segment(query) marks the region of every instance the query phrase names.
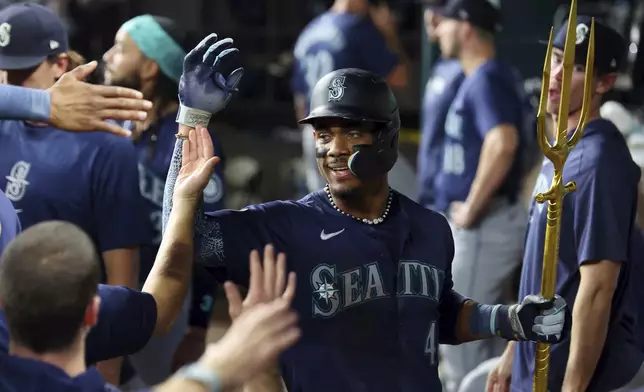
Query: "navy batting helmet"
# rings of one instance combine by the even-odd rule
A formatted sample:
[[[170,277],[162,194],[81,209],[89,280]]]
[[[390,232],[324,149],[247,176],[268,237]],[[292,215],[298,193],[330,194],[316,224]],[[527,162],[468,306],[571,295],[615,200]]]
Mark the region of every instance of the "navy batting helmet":
[[[385,81],[379,76],[370,72],[354,68],[335,70],[319,80],[312,91],[309,116],[299,121],[303,124],[315,124],[317,120],[332,119],[340,119],[375,124],[373,143],[369,145],[356,145],[348,163],[352,173],[360,178],[367,178],[387,173],[391,170],[398,158],[398,139],[400,127],[399,109],[394,95]]]

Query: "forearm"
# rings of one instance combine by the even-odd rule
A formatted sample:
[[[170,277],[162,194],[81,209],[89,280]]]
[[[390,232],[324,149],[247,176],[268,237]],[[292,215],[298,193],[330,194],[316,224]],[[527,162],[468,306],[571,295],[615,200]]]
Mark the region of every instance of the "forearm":
[[[440,343],[454,345],[499,336],[509,340],[515,339],[509,319],[510,305],[489,305],[479,304],[472,300],[464,297],[452,290],[444,296],[441,306],[440,328],[441,332]]]
[[[36,90],[17,86],[0,85],[0,119],[15,119],[45,122],[49,121],[51,108],[51,97],[49,92],[45,90]]]
[[[285,391],[284,385],[281,378],[279,370],[275,366],[272,371],[268,371],[256,377],[251,381],[246,383],[243,388],[241,392],[281,392]]]
[[[193,225],[196,206],[185,203],[178,203],[170,214],[169,221],[153,266],[143,287],[142,291],[149,293],[154,297],[157,305],[157,319],[155,334],[164,334],[169,330],[180,312],[189,288],[193,266]]]
[[[502,145],[492,138],[486,137],[482,147],[476,174],[471,186],[466,202],[468,205],[473,216],[478,218],[487,206],[497,190],[503,183],[510,170],[514,160],[515,155],[515,151]]]
[[[99,362],[96,366],[99,371],[106,382],[115,386],[120,386],[120,379],[122,364],[123,359],[121,357]]]
[[[104,252],[103,255],[106,273],[106,284],[113,286],[125,286],[135,290],[138,289],[139,254],[138,249],[117,249]]]
[[[570,348],[570,353],[567,364],[562,391],[567,392],[585,391],[592,377],[604,347],[607,334],[611,311],[612,293],[603,293],[599,291],[590,292],[580,289],[574,305],[573,313]]]

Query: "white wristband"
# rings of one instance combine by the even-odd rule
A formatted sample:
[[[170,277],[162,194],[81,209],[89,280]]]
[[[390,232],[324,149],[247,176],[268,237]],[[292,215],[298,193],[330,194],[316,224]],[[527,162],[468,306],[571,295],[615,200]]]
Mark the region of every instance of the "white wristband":
[[[198,109],[190,108],[186,106],[180,105],[179,111],[177,115],[176,122],[180,124],[188,126],[194,128],[198,126],[206,127],[211,119],[212,115],[211,113]]]

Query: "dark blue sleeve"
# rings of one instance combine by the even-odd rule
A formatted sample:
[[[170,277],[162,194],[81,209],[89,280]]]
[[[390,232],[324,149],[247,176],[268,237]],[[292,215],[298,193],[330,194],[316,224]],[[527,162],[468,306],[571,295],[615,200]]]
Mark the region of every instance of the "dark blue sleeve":
[[[509,87],[507,83],[499,78],[495,78],[488,74],[480,73],[470,87],[467,98],[472,111],[477,130],[480,136],[484,138],[491,129],[503,124],[511,124],[516,126],[517,120],[522,114],[520,98],[514,89]]]
[[[360,57],[361,68],[377,74],[385,78],[391,73],[400,62],[400,60],[396,54],[390,50],[384,37],[368,17],[364,22],[356,25],[349,35],[357,50]]]
[[[204,266],[215,278],[219,283],[229,279],[238,284],[247,285],[249,280],[249,252],[254,249],[262,251],[265,245],[269,243],[273,244],[278,251],[285,251],[284,246],[291,230],[287,214],[288,202],[277,201],[249,207],[241,210],[223,210],[197,217],[195,232],[195,254],[196,262]]]
[[[624,161],[630,161],[630,155],[623,160],[615,156],[620,153],[629,154],[625,149],[618,152],[608,152],[604,154],[600,161],[596,162],[576,181],[578,189],[574,194],[574,233],[579,263],[607,260],[622,262],[627,261],[636,208],[639,174],[634,175],[634,163]],[[624,166],[616,162],[625,162]]]
[[[291,87],[294,94],[304,95],[308,95],[309,86],[308,85],[302,71],[301,61],[296,57],[293,62],[292,74],[291,81]]]
[[[213,141],[215,157],[216,156],[220,157],[220,162],[217,164],[209,182],[204,190],[203,195],[204,200],[203,209],[206,212],[211,212],[223,209],[224,208],[225,186],[225,179],[224,175],[225,165],[225,159],[220,140],[215,134],[211,133],[211,136]]]
[[[94,223],[97,233],[99,250],[103,252],[111,250],[135,247],[152,242],[150,224],[139,188],[138,162],[133,144],[128,139],[114,140],[118,136],[106,135],[110,137],[97,153],[93,166],[92,180],[93,184],[93,195]]]
[[[105,360],[126,355],[131,355],[141,350],[147,343],[152,335],[156,325],[157,315],[157,309],[155,300],[151,295],[120,286],[99,285],[98,294],[101,300],[98,320],[98,324],[91,329],[86,341],[86,360],[89,365]]]

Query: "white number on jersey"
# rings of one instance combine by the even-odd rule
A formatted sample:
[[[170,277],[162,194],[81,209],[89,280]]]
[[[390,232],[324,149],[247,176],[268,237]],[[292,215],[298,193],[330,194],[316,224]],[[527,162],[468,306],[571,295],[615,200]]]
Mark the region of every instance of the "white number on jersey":
[[[305,75],[306,82],[310,91],[311,91],[320,78],[334,70],[334,62],[333,57],[327,50],[321,50],[311,54],[307,54],[302,60],[302,65]]]
[[[436,365],[436,354],[437,350],[436,337],[436,322],[432,321],[429,328],[426,340],[425,346],[424,353],[430,357],[430,365]]]
[[[455,143],[447,143],[444,150],[443,161],[443,172],[447,174],[461,175],[465,170],[465,163],[464,150],[461,144]]]

